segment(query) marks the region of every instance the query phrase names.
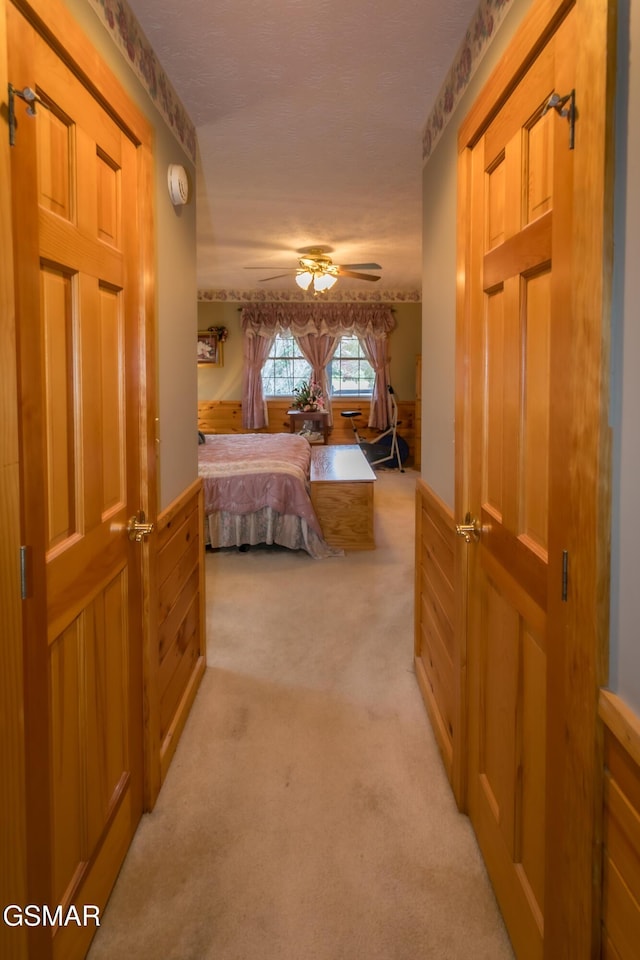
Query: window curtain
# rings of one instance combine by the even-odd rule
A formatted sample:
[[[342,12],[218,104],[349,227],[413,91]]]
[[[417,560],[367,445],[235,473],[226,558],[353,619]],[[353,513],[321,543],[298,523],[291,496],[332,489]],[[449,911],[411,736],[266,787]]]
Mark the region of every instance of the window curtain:
[[[302,354],[312,367],[312,376],[315,381],[320,384],[325,400],[325,409],[329,412],[328,420],[330,427],[333,423],[328,378],[326,368],[339,342],[339,337],[326,334],[295,336]]]
[[[257,429],[268,425],[268,413],[264,398],[261,373],[270,351],[276,334],[256,335],[250,330],[245,330],[243,340],[243,353],[244,357],[242,383],[242,424],[245,429]]]
[[[359,337],[363,351],[375,374],[368,425],[379,430],[386,430],[390,421],[389,412],[388,392],[389,382],[389,362],[388,339],[377,339],[373,337]]]
[[[392,308],[386,305],[331,302],[319,303],[305,301],[299,303],[285,302],[253,303],[242,308],[242,328],[245,334],[249,332],[261,337],[274,336],[279,332],[288,330],[297,338],[307,335],[330,335],[338,338],[344,335],[355,334],[360,337],[386,338],[396,326]]]
[[[303,301],[298,303],[284,302],[252,303],[242,308],[241,322],[244,338],[243,401],[243,427],[254,430],[268,424],[261,379],[261,372],[277,332],[289,331],[296,339],[315,372],[318,366],[311,356],[320,357],[321,346],[308,355],[309,342],[328,338],[324,343],[326,352],[331,338],[334,342],[324,366],[330,358],[340,337],[354,334],[358,336],[369,361],[376,372],[369,424],[383,430],[389,423],[387,398],[388,376],[388,337],[396,324],[392,309],[387,305],[331,302],[321,303]],[[319,380],[328,394],[325,367]]]

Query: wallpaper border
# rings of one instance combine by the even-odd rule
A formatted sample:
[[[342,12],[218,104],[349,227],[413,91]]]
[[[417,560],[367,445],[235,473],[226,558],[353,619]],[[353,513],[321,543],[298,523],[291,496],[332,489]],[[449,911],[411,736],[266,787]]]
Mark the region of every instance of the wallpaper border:
[[[168,78],[135,16],[124,0],[87,0],[108,31],[123,57],[132,69],[167,124],[192,161],[196,162],[196,132],[195,127]],[[514,0],[481,0],[440,89],[423,130],[422,143],[423,164],[427,161],[449,121],[493,38]]]
[[[118,49],[137,77],[176,138],[192,161],[196,162],[196,134],[195,127],[168,78],[134,14],[123,0],[87,0],[111,36]]]
[[[421,294],[420,290],[398,291],[382,290],[378,292],[363,292],[346,290],[339,292],[330,292],[324,293],[319,297],[300,291],[265,291],[229,289],[198,289],[198,301],[221,302],[312,302],[317,300],[339,302],[401,302],[416,303],[421,302]]]
[[[481,0],[437,96],[423,131],[422,145],[423,155],[423,165],[428,160],[435,146],[452,116],[459,101],[469,84],[487,49],[510,7],[513,0]]]

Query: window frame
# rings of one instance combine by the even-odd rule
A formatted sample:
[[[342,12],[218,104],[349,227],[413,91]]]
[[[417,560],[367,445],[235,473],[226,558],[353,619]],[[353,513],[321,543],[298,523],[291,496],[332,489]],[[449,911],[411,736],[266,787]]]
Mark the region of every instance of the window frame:
[[[292,399],[294,395],[292,390],[304,380],[309,380],[312,376],[311,364],[304,358],[294,335],[289,331],[280,330],[276,334],[269,355],[265,361],[260,374],[261,378],[264,400]],[[265,369],[270,362],[277,360],[290,361],[294,364],[304,364],[307,372],[301,373],[298,377],[294,371],[291,375],[291,392],[272,393],[268,387],[275,386],[277,380],[283,380],[288,378],[265,374]],[[296,352],[289,357],[282,355],[273,355],[277,342],[284,340],[291,340]]]
[[[326,372],[330,395],[332,399],[351,398],[372,400],[375,381],[375,371],[366,356],[360,339],[355,332],[341,335],[333,355],[327,365]],[[344,340],[353,340],[358,344],[359,352],[357,357],[341,356],[337,361],[338,365],[356,360],[359,369],[362,364],[366,364],[371,372],[370,387],[367,392],[360,390],[333,390],[333,373],[332,366]],[[365,378],[358,376],[357,382],[361,383]]]

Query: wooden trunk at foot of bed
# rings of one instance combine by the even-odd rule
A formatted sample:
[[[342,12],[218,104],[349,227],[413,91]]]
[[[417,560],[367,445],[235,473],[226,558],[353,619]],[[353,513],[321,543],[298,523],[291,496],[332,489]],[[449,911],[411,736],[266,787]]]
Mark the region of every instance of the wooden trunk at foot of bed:
[[[356,550],[370,550],[375,548],[374,519],[374,485],[376,476],[357,445],[341,445],[332,447],[320,446],[313,447],[310,477],[311,499],[325,539],[330,545],[347,551]]]
[[[272,433],[289,432],[290,422],[287,412],[291,403],[290,398],[281,401],[269,400],[267,404],[269,416],[269,426],[259,431],[246,431],[242,426],[242,410],[240,401],[199,401],[198,406],[198,429],[205,433],[214,433],[218,434],[252,432],[268,432]],[[369,402],[344,399],[332,401],[332,407],[334,424],[330,432],[329,444],[352,444],[354,440],[353,430],[350,421],[340,416],[341,410],[360,410],[362,415],[358,418],[360,434],[367,440],[377,432],[367,428],[370,406]],[[413,462],[415,439],[415,399],[410,401],[398,401],[398,432],[407,442],[409,449],[409,463]]]

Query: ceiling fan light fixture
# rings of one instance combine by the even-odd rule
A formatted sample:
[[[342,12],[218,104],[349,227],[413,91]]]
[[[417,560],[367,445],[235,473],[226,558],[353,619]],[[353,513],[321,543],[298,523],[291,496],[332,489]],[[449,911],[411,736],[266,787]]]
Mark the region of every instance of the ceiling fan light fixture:
[[[378,263],[336,264],[324,253],[324,248],[310,248],[307,255],[298,257],[298,267],[281,267],[288,272],[262,278],[265,281],[275,280],[285,276],[290,272],[295,274],[294,278],[297,285],[304,291],[309,291],[315,294],[323,293],[331,289],[337,280],[343,277],[347,277],[359,280],[378,281],[381,277],[359,272],[365,270],[382,269]],[[266,270],[271,268],[265,267],[247,267],[247,269],[255,269]]]
[[[316,291],[320,291],[328,290],[335,284],[337,277],[327,273],[325,273],[315,277],[314,282],[314,287]]]
[[[314,278],[312,273],[307,271],[297,272],[295,279],[296,284],[303,290],[308,290]]]

